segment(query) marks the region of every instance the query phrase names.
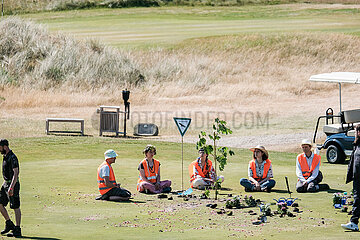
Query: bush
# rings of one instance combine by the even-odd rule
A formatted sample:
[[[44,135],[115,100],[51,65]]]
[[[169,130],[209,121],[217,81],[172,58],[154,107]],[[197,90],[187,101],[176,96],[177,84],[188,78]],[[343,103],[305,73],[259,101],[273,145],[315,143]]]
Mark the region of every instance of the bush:
[[[137,7],[157,7],[161,5],[161,1],[159,0],[110,0],[106,1],[102,4],[110,8],[118,8]]]
[[[86,0],[66,0],[64,1],[55,1],[50,3],[47,8],[48,10],[59,11],[67,10],[84,9],[93,8],[97,6],[98,5],[97,1],[93,0],[94,1]]]

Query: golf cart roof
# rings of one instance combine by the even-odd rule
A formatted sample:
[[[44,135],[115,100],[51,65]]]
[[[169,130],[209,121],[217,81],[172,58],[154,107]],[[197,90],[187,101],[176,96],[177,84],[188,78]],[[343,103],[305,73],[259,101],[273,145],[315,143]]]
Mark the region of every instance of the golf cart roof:
[[[343,83],[347,83],[360,84],[360,72],[333,72],[331,73],[325,73],[321,74],[313,75],[310,77],[309,81],[326,82]]]
[[[343,83],[347,83],[360,84],[360,72],[333,72],[331,73],[325,73],[321,74],[313,75],[310,77],[309,81],[326,82],[329,82],[338,83],[339,87],[340,111],[341,112],[342,111],[341,98],[341,84]]]

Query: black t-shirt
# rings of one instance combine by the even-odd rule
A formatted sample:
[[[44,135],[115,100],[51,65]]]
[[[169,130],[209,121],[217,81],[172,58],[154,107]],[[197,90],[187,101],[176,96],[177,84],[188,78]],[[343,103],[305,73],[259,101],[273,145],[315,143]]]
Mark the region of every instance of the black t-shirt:
[[[13,169],[16,168],[20,167],[19,166],[18,160],[15,154],[10,150],[10,152],[6,155],[3,158],[3,167],[2,169],[3,173],[3,177],[5,181],[11,181],[13,177],[14,173]]]

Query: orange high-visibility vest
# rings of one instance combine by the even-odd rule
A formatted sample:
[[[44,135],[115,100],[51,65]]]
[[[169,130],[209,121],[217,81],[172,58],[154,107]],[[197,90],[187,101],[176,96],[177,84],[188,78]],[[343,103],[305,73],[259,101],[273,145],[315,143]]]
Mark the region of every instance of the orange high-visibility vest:
[[[259,177],[258,175],[257,177],[256,170],[256,166],[255,159],[254,159],[250,161],[250,167],[253,173],[253,176],[252,176],[256,181],[260,181],[266,178],[271,165],[271,161],[269,159],[265,160],[267,162],[264,165],[264,167],[263,176]]]
[[[312,164],[310,170],[306,159],[305,153],[304,153],[297,155],[297,161],[298,159],[301,168],[302,174],[305,179],[308,179],[312,174],[312,173],[318,164],[320,164],[321,158],[321,156],[317,154],[314,154],[313,161],[312,159]]]
[[[212,163],[208,158],[208,162],[206,166],[205,164],[204,172],[201,168],[198,163],[198,160],[193,161],[189,166],[189,171],[191,187],[193,187],[193,181],[194,181],[196,177],[195,173],[194,168],[195,167],[199,175],[204,178],[208,178],[210,177],[209,174],[212,168]],[[207,169],[206,167],[207,165]]]
[[[104,165],[108,165],[110,171],[109,174],[109,179],[110,183],[116,183],[115,176],[112,168],[110,164],[108,164],[105,160],[98,168],[97,173],[97,177],[98,187],[101,195],[103,195],[111,189],[111,187],[107,187],[105,184],[105,182],[104,178],[101,178],[100,175],[100,170]]]
[[[153,159],[153,168],[152,172],[148,165],[146,159],[145,159],[141,161],[141,163],[144,167],[145,176],[149,182],[150,181],[152,183],[156,183],[157,180],[156,180],[158,176],[160,163],[157,160]],[[140,183],[144,181],[141,177],[140,173],[137,185],[137,190],[140,191],[140,186],[139,188]]]

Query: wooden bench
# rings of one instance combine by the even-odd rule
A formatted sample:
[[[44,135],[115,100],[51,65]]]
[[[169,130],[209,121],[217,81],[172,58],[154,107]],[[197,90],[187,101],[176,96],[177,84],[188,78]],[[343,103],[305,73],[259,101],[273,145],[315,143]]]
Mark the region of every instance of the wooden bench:
[[[79,133],[82,135],[84,135],[84,119],[66,118],[46,118],[46,134],[53,133]],[[78,121],[81,125],[81,131],[67,131],[63,130],[51,131],[49,130],[50,124],[50,122],[73,122],[78,123]]]

